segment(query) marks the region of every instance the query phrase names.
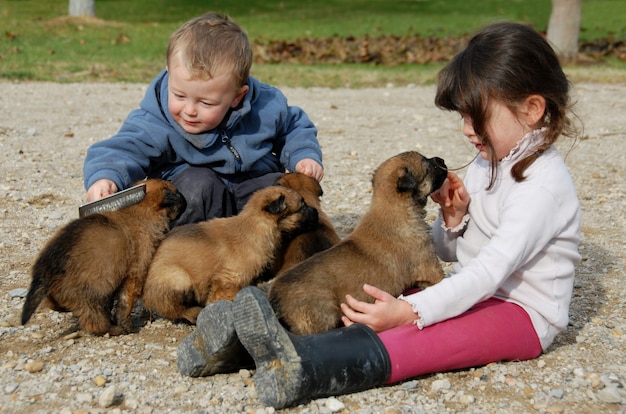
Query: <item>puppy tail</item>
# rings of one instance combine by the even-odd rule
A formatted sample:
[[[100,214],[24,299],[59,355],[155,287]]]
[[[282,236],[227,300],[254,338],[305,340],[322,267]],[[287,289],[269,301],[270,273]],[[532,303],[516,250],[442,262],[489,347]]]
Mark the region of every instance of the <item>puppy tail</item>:
[[[29,320],[47,294],[49,289],[48,284],[44,282],[44,278],[34,273],[32,282],[26,297],[22,312],[21,321],[22,325],[25,325]]]

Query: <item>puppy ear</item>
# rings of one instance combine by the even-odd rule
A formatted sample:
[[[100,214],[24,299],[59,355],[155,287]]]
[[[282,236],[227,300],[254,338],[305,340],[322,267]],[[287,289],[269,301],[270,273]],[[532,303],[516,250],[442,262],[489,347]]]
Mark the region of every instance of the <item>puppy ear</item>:
[[[280,195],[280,197],[272,201],[264,207],[264,210],[270,213],[275,215],[280,213],[286,208],[285,203],[285,199],[284,195]]]
[[[400,193],[408,191],[412,191],[418,188],[418,182],[413,176],[408,169],[405,169],[403,174],[398,178],[397,183],[397,188]]]

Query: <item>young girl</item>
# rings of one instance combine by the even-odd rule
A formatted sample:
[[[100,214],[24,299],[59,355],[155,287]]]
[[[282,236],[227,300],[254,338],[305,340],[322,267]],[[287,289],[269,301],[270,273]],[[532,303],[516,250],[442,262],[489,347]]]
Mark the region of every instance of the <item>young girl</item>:
[[[440,72],[435,100],[437,107],[458,112],[463,120],[463,132],[479,153],[463,180],[451,172],[444,186],[431,197],[442,207],[432,230],[441,259],[455,263],[451,274],[441,282],[422,291],[395,298],[371,285],[363,286],[375,303],[359,302],[349,295],[342,307],[346,327],[317,335],[295,336],[285,331],[277,320],[263,292],[251,286],[240,291],[232,305],[233,326],[239,339],[255,361],[255,387],[262,403],[278,408],[294,405],[317,397],[353,392],[430,373],[484,365],[491,362],[534,359],[549,347],[557,333],[566,328],[576,263],[580,260],[578,249],[581,214],[576,192],[567,168],[552,144],[561,136],[575,133],[569,119],[569,84],[550,45],[533,29],[519,24],[499,23],[480,30],[463,50]]]

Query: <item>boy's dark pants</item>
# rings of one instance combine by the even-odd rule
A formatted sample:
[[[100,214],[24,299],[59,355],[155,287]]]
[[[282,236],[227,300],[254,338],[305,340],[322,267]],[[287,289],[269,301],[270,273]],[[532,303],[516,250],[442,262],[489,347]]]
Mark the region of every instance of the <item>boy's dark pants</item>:
[[[227,217],[235,215],[240,211],[254,192],[259,189],[272,185],[282,172],[271,173],[258,177],[248,179],[238,183],[226,184],[223,179],[210,168],[189,166],[173,177],[171,181],[186,199],[187,207],[179,219],[173,225],[188,224],[219,217]]]

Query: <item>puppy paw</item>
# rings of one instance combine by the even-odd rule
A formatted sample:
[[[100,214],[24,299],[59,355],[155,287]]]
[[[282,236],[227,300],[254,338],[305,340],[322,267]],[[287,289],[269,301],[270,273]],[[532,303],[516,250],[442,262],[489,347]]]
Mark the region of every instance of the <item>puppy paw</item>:
[[[132,325],[129,329],[125,327],[118,325],[112,325],[108,332],[109,336],[118,336],[133,333]]]

